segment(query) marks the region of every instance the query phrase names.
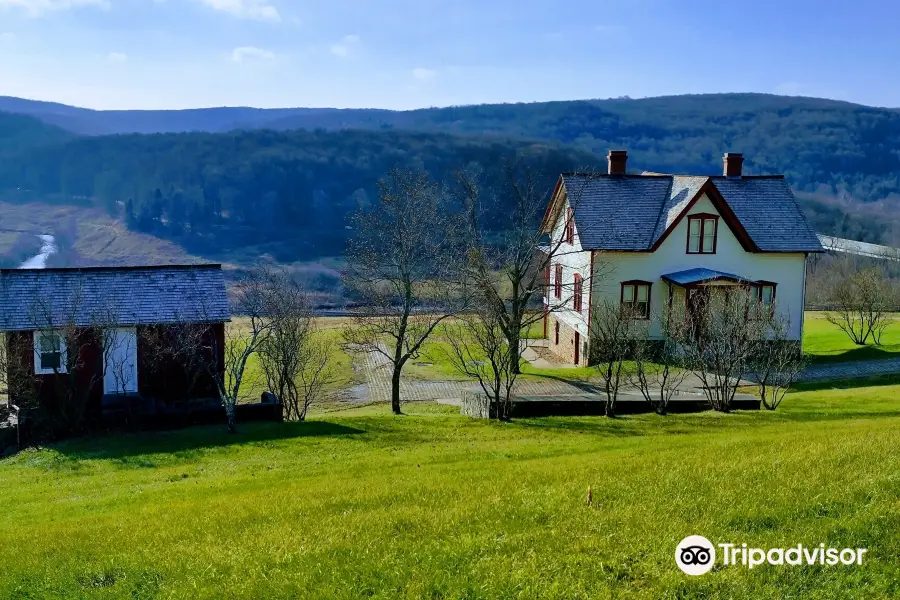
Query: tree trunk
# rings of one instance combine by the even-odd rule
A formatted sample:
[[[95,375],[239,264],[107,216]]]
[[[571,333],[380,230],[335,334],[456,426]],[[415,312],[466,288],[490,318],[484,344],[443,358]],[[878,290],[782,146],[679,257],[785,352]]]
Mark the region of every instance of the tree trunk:
[[[392,412],[397,415],[402,414],[400,404],[400,385],[401,369],[395,365],[392,373],[391,404]]]
[[[510,369],[513,374],[521,374],[520,365],[521,358],[520,345],[520,340],[517,335],[515,340],[509,339],[510,347]]]
[[[606,403],[605,410],[605,416],[610,418],[614,418],[616,416],[615,411],[615,399],[608,398]]]
[[[229,406],[231,407],[226,408],[227,422],[227,429],[229,434],[233,434],[237,433],[236,429],[235,408],[234,406]]]

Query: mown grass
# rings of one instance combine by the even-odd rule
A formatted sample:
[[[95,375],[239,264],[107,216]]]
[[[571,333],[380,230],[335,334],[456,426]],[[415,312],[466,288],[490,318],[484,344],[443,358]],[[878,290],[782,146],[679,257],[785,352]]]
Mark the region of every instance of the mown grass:
[[[900,357],[900,319],[895,314],[893,323],[886,329],[880,346],[876,346],[872,340],[865,346],[858,346],[840,329],[826,320],[825,313],[809,311],[805,313],[803,346],[805,351],[812,362],[818,364],[858,360],[873,360]]]
[[[435,404],[407,405],[407,416],[393,417],[384,406],[358,409],[299,424],[246,424],[232,437],[219,427],[70,441],[0,461],[0,598],[681,598],[893,598],[900,594],[900,452],[900,382],[894,377],[865,388],[845,381],[791,393],[780,411],[730,414],[531,419],[502,424],[469,420]],[[688,534],[765,548],[817,543],[869,548],[867,563],[852,567],[721,567],[697,579],[683,575],[674,564],[675,545]],[[594,506],[585,506],[587,486],[593,488]]]

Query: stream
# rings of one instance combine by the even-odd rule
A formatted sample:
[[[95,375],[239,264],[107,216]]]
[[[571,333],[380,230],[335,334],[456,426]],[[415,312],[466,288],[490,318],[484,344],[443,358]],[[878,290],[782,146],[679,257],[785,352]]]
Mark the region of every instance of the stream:
[[[42,240],[42,245],[40,249],[40,253],[22,263],[19,268],[26,269],[41,269],[45,268],[49,257],[58,250],[56,245],[54,236],[47,234],[37,236]]]

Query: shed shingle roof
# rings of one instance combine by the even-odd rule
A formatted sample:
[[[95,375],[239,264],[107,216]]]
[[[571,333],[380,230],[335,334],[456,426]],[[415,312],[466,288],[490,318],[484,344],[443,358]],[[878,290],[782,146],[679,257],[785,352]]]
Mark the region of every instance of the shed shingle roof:
[[[143,324],[167,324],[183,322],[223,322],[229,320],[229,308],[224,278],[220,265],[192,265],[188,266],[102,267],[55,269],[0,269],[0,330],[7,331],[42,329],[51,326],[60,326],[71,323],[84,326],[108,320],[124,326]]]
[[[815,233],[801,211],[786,181],[780,176],[734,178],[646,173],[638,175],[564,174],[562,180],[574,212],[575,222],[583,248],[596,250],[647,251],[651,249],[704,186],[709,183],[716,188],[757,248],[764,252],[819,252],[823,249]]]

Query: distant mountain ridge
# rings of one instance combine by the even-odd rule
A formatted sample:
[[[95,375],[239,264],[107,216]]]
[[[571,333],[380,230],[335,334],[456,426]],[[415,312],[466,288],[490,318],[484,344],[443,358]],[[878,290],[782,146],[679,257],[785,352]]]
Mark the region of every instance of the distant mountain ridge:
[[[489,189],[501,190],[498,166],[512,157],[527,158],[550,187],[560,172],[580,168],[604,169],[607,149],[627,148],[629,170],[702,174],[720,174],[723,151],[743,151],[747,174],[784,173],[818,232],[870,242],[896,244],[900,239],[895,207],[900,196],[900,111],[827,100],[752,94],[717,94],[652,98],[485,105],[398,111],[375,109],[289,109],[218,108],[177,111],[96,111],[59,104],[0,97],[0,198],[13,203],[27,202],[100,207],[133,230],[168,239],[199,255],[219,250],[263,247],[280,262],[342,253],[349,226],[347,215],[377,198],[377,179],[395,165],[424,168],[441,181],[454,169],[478,164],[494,179]],[[497,194],[490,215],[500,224],[509,200]],[[863,201],[883,212],[856,210]]]
[[[609,148],[627,148],[633,168],[680,173],[717,173],[723,151],[743,151],[747,173],[785,173],[795,190],[839,196],[845,194],[862,201],[873,201],[900,195],[900,110],[869,107],[840,101],[759,94],[710,94],[648,98],[481,105],[397,111],[374,109],[295,108],[276,109],[217,108],[170,111],[98,111],[11,98],[0,98],[0,111],[28,114],[47,123],[81,135],[136,133],[208,132],[222,133],[234,130],[396,130],[556,142],[603,156]]]

